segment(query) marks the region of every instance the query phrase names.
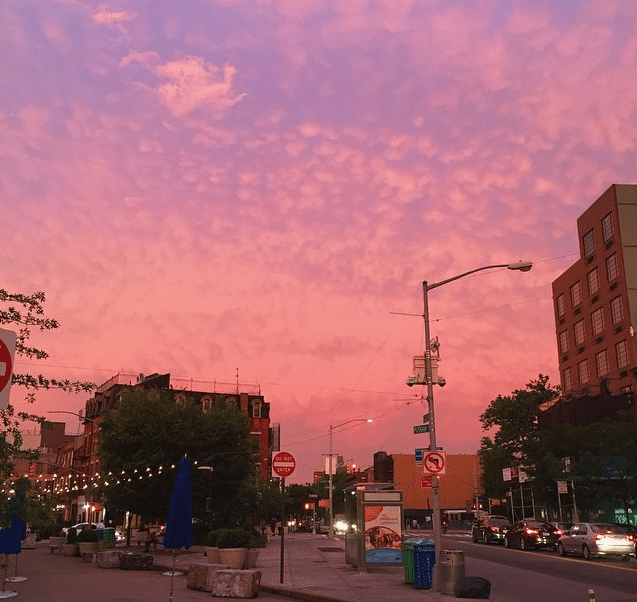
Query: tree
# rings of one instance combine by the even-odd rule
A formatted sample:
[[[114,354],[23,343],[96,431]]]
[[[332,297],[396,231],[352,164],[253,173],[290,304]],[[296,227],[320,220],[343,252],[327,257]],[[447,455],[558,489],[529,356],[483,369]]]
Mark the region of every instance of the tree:
[[[502,477],[502,469],[511,466],[521,466],[538,471],[537,461],[542,455],[537,423],[538,409],[540,405],[559,397],[559,387],[549,385],[549,377],[540,374],[537,379],[527,383],[526,389],[516,390],[507,396],[498,395],[480,416],[483,430],[497,429],[492,438],[482,437],[479,453],[483,469],[483,482],[485,490],[490,497],[500,497],[506,492]]]
[[[40,360],[48,358],[48,352],[30,345],[31,333],[33,329],[44,331],[57,329],[61,325],[54,319],[45,317],[44,305],[45,301],[45,292],[37,292],[30,295],[9,292],[0,288],[0,326],[17,331],[15,356],[30,359]],[[13,405],[9,404],[7,408],[0,410],[0,476],[4,481],[12,475],[14,466],[13,458],[18,454],[29,459],[38,459],[38,450],[22,450],[23,439],[20,428],[24,422],[37,422],[45,429],[47,424],[45,418],[28,412],[16,412]],[[35,398],[35,391],[42,389],[59,389],[69,392],[89,391],[94,387],[94,383],[45,377],[41,374],[18,373],[14,372],[12,376],[12,387],[19,386],[26,388],[26,401],[31,404]],[[5,497],[0,495],[0,527],[8,524],[8,511]]]
[[[257,454],[249,439],[249,430],[245,415],[234,405],[219,401],[205,412],[187,397],[183,403],[178,403],[168,392],[154,389],[130,389],[123,393],[116,407],[104,415],[100,423],[101,431],[100,456],[106,481],[102,488],[108,503],[113,508],[161,520],[165,519],[176,474],[174,469],[182,456],[187,455],[193,460],[192,483],[194,516],[207,521],[212,526],[227,526],[242,522],[251,515],[257,498],[255,459]],[[206,513],[206,496],[211,498],[210,511]],[[213,470],[197,470],[197,466],[210,466]]]

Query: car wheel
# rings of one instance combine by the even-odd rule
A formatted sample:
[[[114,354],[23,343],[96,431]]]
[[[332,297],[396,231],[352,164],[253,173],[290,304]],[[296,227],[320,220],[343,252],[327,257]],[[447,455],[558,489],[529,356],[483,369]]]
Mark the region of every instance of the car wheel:
[[[485,544],[487,544],[487,545],[491,543],[491,539],[488,534],[485,533],[484,540]]]
[[[505,536],[504,542],[504,546],[507,548],[510,548],[511,546],[510,541],[508,536]]]
[[[584,545],[583,548],[583,555],[585,560],[590,560],[591,555],[588,546]]]
[[[629,561],[631,555],[625,554],[621,556],[622,561],[626,562]]]
[[[557,548],[557,550],[560,556],[564,557],[568,554],[567,553],[562,543],[558,543]]]
[[[524,538],[525,537],[521,537],[520,540],[520,546],[519,544],[520,550],[526,550],[527,548]]]

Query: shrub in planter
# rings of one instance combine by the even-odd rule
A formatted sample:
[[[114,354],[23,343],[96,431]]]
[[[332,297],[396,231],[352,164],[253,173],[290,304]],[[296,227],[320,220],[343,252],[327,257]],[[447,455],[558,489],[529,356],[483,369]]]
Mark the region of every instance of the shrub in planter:
[[[250,535],[246,530],[240,527],[229,529],[220,529],[217,538],[217,545],[220,549],[235,548],[247,548],[250,541]]]
[[[77,534],[77,543],[98,543],[98,535],[97,530],[93,529],[89,527],[81,530],[79,534]]]
[[[66,543],[69,544],[76,544],[77,542],[77,529],[74,527],[72,527],[67,530],[66,537]]]

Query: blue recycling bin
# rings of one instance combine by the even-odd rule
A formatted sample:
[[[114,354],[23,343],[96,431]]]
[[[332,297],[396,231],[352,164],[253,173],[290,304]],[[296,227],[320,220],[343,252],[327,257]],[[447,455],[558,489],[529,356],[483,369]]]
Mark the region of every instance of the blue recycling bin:
[[[415,543],[413,555],[414,559],[414,587],[422,589],[430,589],[432,584],[433,569],[436,559],[435,544],[433,540],[422,540]]]

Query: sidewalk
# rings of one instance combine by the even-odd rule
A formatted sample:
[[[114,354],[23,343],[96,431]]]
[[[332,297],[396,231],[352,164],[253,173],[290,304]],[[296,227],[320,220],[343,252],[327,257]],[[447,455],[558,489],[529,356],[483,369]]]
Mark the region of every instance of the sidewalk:
[[[261,590],[310,602],[405,602],[411,600],[436,601],[445,600],[451,602],[457,598],[428,590],[418,589],[404,582],[404,566],[368,566],[367,572],[361,572],[345,562],[344,542],[337,539],[330,540],[324,535],[315,535],[304,533],[291,533],[284,537],[285,558],[283,580],[281,584],[280,539],[275,537],[260,554],[257,568],[262,571]]]

